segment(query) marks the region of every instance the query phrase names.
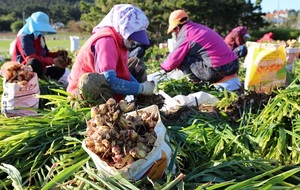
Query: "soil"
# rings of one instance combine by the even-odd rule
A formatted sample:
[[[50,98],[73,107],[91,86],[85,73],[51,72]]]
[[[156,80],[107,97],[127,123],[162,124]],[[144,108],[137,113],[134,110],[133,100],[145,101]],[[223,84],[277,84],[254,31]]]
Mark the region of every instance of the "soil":
[[[228,117],[230,122],[235,122],[242,117],[242,114],[251,112],[252,114],[256,114],[266,106],[271,98],[275,96],[275,93],[268,94],[264,93],[254,92],[256,91],[252,91],[248,92],[239,92],[239,96],[238,100],[234,102],[227,108],[225,113],[226,113]]]
[[[135,97],[135,103],[137,108],[139,109],[149,106],[153,105],[157,105],[159,109],[163,107],[165,98],[162,95],[158,94],[154,94],[150,95],[139,95]]]
[[[274,97],[276,94],[269,94],[254,92],[255,91],[248,92],[242,91],[238,93],[238,99],[227,107],[226,110],[218,109],[217,107],[213,106],[200,105],[197,107],[190,107],[186,106],[182,107],[175,111],[164,114],[164,119],[166,123],[172,123],[181,124],[185,125],[188,120],[192,118],[193,114],[197,113],[201,113],[207,117],[216,118],[224,118],[225,114],[227,119],[229,123],[235,123],[241,118],[243,113],[248,113],[251,111],[252,114],[256,114],[266,106],[270,98]]]

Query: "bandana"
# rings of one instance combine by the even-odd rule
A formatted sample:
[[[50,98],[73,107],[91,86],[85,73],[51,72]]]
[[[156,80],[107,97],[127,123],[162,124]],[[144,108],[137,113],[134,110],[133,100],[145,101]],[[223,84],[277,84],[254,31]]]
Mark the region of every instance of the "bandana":
[[[113,7],[110,11],[102,20],[93,30],[92,32],[94,33],[98,31],[101,27],[109,26],[110,27],[114,27],[117,32],[125,39],[127,39],[132,33],[143,30],[146,30],[149,24],[148,18],[146,16],[142,10],[130,4],[120,4],[113,6]]]

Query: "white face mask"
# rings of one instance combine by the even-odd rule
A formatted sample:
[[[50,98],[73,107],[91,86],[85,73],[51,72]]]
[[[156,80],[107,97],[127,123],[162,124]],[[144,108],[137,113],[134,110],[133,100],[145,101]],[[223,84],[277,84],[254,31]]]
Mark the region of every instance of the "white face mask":
[[[127,49],[130,49],[136,47],[138,44],[139,43],[131,39],[124,39],[124,44]]]
[[[177,36],[176,32],[172,32],[172,40],[173,38],[175,42],[177,40]]]

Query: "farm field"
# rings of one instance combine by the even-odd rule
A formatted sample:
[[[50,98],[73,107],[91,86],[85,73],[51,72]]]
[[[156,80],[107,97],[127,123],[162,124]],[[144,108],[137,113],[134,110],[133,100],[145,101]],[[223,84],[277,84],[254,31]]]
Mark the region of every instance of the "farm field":
[[[48,35],[45,36],[47,45],[48,47],[51,51],[55,51],[59,49],[64,49],[68,51],[70,51],[71,47],[71,43],[70,36],[78,36],[79,38],[79,46],[81,46],[85,41],[88,37],[89,36],[72,33],[68,34],[66,33],[60,33],[62,34]],[[16,34],[10,33],[5,33],[0,35],[0,55],[5,57],[9,55],[9,52],[10,44],[15,38]]]
[[[300,87],[299,72],[300,64],[298,60],[295,64],[295,76],[292,82],[284,88],[275,89],[271,94],[259,93],[242,89],[235,92],[218,91],[211,85],[205,83],[193,84],[185,78],[160,82],[157,90],[161,90],[173,97],[179,94],[185,95],[201,91],[209,93],[220,100],[214,106],[202,104],[194,106],[183,106],[173,112],[161,112],[162,123],[166,128],[173,154],[163,177],[157,180],[152,180],[145,176],[135,181],[130,181],[119,175],[108,176],[106,172],[98,172],[95,164],[83,148],[82,143],[87,136],[87,122],[93,115],[90,107],[76,108],[71,106],[78,100],[68,100],[66,90],[54,81],[40,81],[42,108],[36,109],[38,115],[12,118],[8,118],[1,114],[0,119],[0,189],[74,189],[143,189],[163,190],[206,189],[230,190],[243,189],[300,189],[300,153],[299,149],[300,127]],[[146,51],[145,61],[151,74],[159,69],[159,65],[166,55],[166,50],[155,46]],[[59,36],[52,35],[47,37],[47,44],[51,50],[70,48],[69,35]],[[140,100],[136,99],[136,109],[144,108],[153,105],[161,106],[161,102],[156,102],[155,96]],[[4,39],[0,36],[0,49],[7,56],[11,39]],[[245,75],[245,68],[241,67],[240,77],[243,82]],[[0,91],[1,95],[4,89],[1,85]],[[85,40],[80,40],[81,46]],[[0,77],[2,83],[4,77]],[[176,166],[175,172],[172,170]]]

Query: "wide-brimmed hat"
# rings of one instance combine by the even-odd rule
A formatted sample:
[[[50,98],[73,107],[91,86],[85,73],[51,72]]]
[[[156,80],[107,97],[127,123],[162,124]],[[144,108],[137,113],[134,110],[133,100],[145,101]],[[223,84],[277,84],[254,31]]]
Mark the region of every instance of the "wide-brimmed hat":
[[[130,38],[135,41],[136,41],[141,44],[146,45],[150,45],[150,43],[149,39],[145,30],[143,30],[136,32],[132,33],[129,37]]]
[[[43,12],[35,12],[26,20],[28,25],[29,30],[31,31],[38,32],[42,32],[52,34],[56,33],[56,31],[49,23],[49,19],[48,15]]]
[[[180,24],[183,24],[187,22],[188,20],[188,19],[183,22],[181,22],[179,21],[183,18],[188,18],[188,17],[187,13],[183,10],[176,10],[172,12],[169,17],[169,26],[167,32],[167,34],[171,33],[174,29],[174,28]]]

